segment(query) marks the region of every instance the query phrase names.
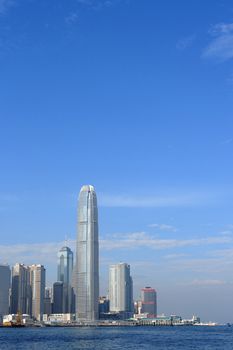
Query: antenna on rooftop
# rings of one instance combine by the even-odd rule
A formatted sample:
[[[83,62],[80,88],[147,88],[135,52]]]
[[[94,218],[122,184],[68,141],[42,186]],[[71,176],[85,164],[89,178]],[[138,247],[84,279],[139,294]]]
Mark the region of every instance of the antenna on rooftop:
[[[66,233],[65,238],[65,243],[64,241],[66,247],[67,245],[68,247],[68,235]]]

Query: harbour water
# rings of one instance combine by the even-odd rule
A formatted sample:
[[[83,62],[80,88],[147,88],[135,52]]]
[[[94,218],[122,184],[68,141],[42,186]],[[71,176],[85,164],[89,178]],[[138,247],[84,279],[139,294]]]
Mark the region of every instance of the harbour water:
[[[179,349],[190,350],[198,349],[203,350],[232,350],[233,346],[233,327],[220,326],[212,327],[199,327],[185,326],[179,327],[175,326],[173,327],[135,327],[83,328],[65,328],[61,327],[49,328],[29,328],[9,329],[0,328],[0,350],[75,350],[83,349],[86,350],[120,350],[124,349],[131,350],[131,349],[150,350],[154,349],[159,350],[175,350]]]

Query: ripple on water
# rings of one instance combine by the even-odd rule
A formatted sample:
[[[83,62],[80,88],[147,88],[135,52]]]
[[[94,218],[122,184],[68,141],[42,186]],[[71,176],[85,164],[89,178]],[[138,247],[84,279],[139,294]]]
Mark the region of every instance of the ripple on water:
[[[133,349],[148,350],[159,350],[163,349],[170,350],[191,350],[195,349],[206,350],[232,350],[233,346],[233,327],[123,327],[101,328],[59,328],[42,328],[0,329],[0,350],[59,350],[63,349],[70,350],[129,350]]]

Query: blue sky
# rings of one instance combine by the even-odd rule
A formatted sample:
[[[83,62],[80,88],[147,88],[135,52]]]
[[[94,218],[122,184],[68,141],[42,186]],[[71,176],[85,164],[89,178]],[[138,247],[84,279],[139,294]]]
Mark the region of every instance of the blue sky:
[[[108,264],[124,260],[131,264],[136,299],[142,286],[150,285],[158,290],[159,312],[178,313],[187,316],[197,312],[202,318],[220,321],[233,321],[231,309],[233,286],[233,219],[232,215],[233,193],[232,175],[233,123],[233,3],[226,0],[187,1],[121,0],[20,0],[0,0],[0,260],[12,264],[18,261],[26,263],[45,263],[49,285],[56,279],[56,253],[67,235],[72,248],[76,235],[77,197],[82,184],[94,184],[98,196],[101,245],[101,292],[106,294]]]

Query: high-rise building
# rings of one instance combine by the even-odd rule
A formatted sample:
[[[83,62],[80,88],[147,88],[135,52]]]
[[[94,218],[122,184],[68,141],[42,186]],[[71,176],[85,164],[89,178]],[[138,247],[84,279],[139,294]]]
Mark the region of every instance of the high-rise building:
[[[26,266],[22,264],[17,263],[12,269],[12,275],[11,298],[11,307],[10,309],[12,314],[15,314],[19,312],[23,314],[28,314],[40,321],[43,313],[44,305],[45,281],[45,268],[41,265],[36,265]]]
[[[31,314],[31,290],[30,279],[29,268],[23,264],[17,263],[12,269],[12,274],[11,297],[11,305],[10,309],[12,314],[15,314],[19,312],[23,314]]]
[[[7,265],[0,265],[0,320],[1,322],[2,317],[7,314],[9,313],[9,296],[10,282],[11,274],[10,267]]]
[[[98,319],[99,283],[99,253],[98,230],[98,214],[96,193],[94,187],[90,185],[82,186],[79,196],[78,205],[78,225],[76,269],[76,281],[77,285],[76,292],[76,311],[77,319],[81,321],[94,321]]]
[[[64,299],[63,297],[64,291],[64,287],[63,282],[59,281],[53,284],[53,304],[52,311],[54,314],[65,313],[64,311],[64,307],[63,303]]]
[[[124,263],[115,264],[110,266],[109,273],[109,292],[110,308],[110,312],[116,312],[124,314],[127,318],[133,311],[133,285],[132,278],[130,274],[130,265]]]
[[[44,306],[44,314],[48,314],[48,315],[52,313],[52,288],[50,287],[46,287],[45,289]]]
[[[65,246],[66,247],[61,248],[58,253],[58,267],[57,280],[65,283],[71,285],[73,269],[73,253],[70,248]]]
[[[63,282],[63,299],[62,303],[63,307],[63,313],[71,313],[72,309],[73,293],[71,283],[72,285],[73,264],[73,253],[69,247],[64,247],[59,250],[58,255],[58,266],[57,281],[59,281]]]
[[[141,290],[141,313],[146,313],[148,314],[147,318],[152,318],[157,317],[157,295],[155,289],[154,289],[150,287],[146,287],[142,289]]]
[[[45,269],[43,265],[31,265],[30,268],[30,280],[32,295],[32,316],[36,319],[40,321],[44,312],[44,306],[45,286]]]

